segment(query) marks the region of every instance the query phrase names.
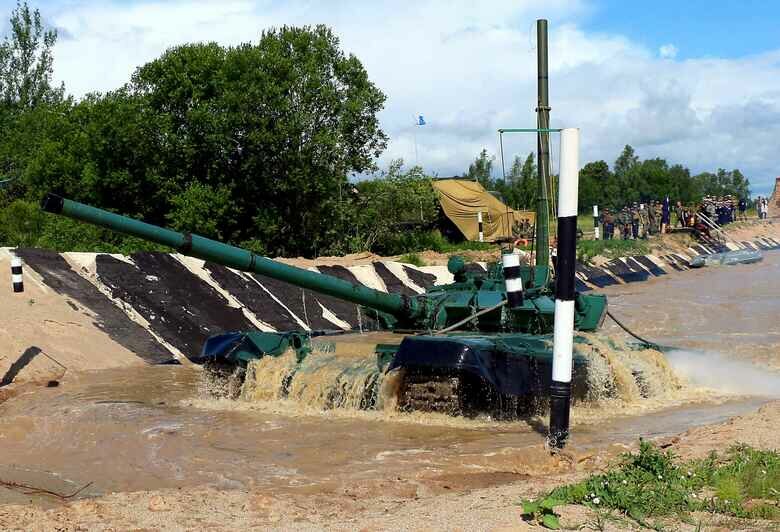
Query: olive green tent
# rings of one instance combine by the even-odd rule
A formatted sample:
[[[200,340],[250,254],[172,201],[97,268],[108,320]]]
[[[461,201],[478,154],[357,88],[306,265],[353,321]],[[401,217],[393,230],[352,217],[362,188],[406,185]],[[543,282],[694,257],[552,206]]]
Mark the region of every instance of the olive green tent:
[[[532,226],[535,222],[535,213],[531,211],[516,211],[510,208],[475,181],[466,179],[433,179],[433,185],[438,195],[443,212],[455,225],[459,229],[466,239],[475,241],[479,240],[478,213],[482,212],[483,226],[483,236],[485,241],[493,241],[515,237],[512,231],[515,222],[521,223],[526,219]]]

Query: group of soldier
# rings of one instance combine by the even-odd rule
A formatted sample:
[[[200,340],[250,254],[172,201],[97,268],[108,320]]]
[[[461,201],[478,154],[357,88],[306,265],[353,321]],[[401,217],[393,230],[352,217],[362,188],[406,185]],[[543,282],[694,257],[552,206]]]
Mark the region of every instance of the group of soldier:
[[[665,208],[662,202],[651,200],[648,204],[636,202],[615,212],[606,208],[602,212],[600,221],[603,229],[603,239],[646,239],[649,235],[660,234],[664,229],[664,225],[668,225],[668,211],[668,203]]]
[[[724,197],[705,196],[699,209],[699,213],[703,213],[711,220],[721,226],[737,221],[738,219],[746,219],[747,201],[743,199],[738,201],[732,194]]]
[[[603,230],[603,239],[645,239],[650,235],[665,233],[671,226],[671,214],[673,210],[677,218],[676,225],[683,228],[696,228],[700,225],[707,228],[712,221],[720,226],[746,218],[747,200],[728,195],[723,197],[705,196],[700,204],[694,208],[683,206],[679,200],[673,208],[668,197],[661,201],[650,200],[648,204],[635,203],[616,212],[604,209],[599,220]],[[705,216],[709,220],[702,221]]]

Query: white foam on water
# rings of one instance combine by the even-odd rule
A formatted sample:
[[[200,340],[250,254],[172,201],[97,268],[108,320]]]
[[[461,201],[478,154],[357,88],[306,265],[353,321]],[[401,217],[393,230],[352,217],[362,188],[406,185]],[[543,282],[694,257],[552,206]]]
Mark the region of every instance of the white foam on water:
[[[719,353],[682,350],[674,350],[665,354],[675,372],[686,379],[692,385],[732,394],[773,397],[780,397],[780,374],[748,362],[727,357]]]

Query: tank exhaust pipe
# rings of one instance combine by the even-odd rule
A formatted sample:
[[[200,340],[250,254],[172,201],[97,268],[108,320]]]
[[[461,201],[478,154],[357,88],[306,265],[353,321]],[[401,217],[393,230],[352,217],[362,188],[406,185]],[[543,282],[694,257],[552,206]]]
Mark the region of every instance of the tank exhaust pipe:
[[[550,391],[550,416],[548,442],[551,448],[563,448],[569,435],[575,302],[576,233],[577,227],[579,155],[579,129],[567,128],[561,131],[561,153],[558,207],[558,228],[557,261],[555,289],[556,294],[555,305],[553,348],[552,381]]]

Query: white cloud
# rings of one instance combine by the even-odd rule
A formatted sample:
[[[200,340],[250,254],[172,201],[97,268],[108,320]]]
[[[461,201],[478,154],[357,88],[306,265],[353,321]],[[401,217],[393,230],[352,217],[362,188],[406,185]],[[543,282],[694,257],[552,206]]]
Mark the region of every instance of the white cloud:
[[[660,57],[667,59],[675,59],[678,53],[678,49],[675,45],[671,44],[666,44],[659,47],[659,53]]]
[[[414,162],[414,135],[416,130],[420,163],[443,176],[461,172],[483,146],[496,153],[498,127],[527,127],[535,125],[536,72],[534,19],[542,15],[550,19],[550,91],[553,125],[582,127],[583,160],[603,159],[613,161],[624,144],[633,144],[641,157],[661,156],[697,170],[740,167],[751,179],[756,193],[765,193],[778,172],[775,146],[780,130],[780,50],[738,59],[676,59],[676,46],[669,44],[656,51],[643,47],[627,36],[584,32],[578,23],[590,10],[587,0],[521,0],[485,3],[435,0],[413,2],[317,1],[162,0],[135,2],[76,0],[59,9],[49,6],[43,14],[64,33],[56,51],[55,73],[75,95],[114,88],[126,82],[135,67],[160,55],[169,46],[192,41],[217,41],[226,45],[256,39],[264,28],[274,25],[326,23],[335,29],[344,47],[362,60],[372,80],[389,96],[381,121],[392,140],[381,162],[398,157]],[[535,149],[532,136],[506,138],[506,158]],[[424,113],[428,125],[415,129],[414,117]]]

